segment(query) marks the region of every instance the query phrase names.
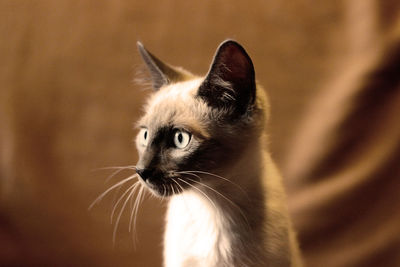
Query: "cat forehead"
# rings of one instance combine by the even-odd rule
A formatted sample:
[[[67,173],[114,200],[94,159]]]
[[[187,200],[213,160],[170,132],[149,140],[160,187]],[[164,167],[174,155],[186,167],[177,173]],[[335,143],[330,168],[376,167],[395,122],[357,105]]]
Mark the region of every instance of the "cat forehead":
[[[207,115],[210,111],[210,109],[204,101],[196,97],[199,87],[203,80],[202,78],[192,80],[173,84],[163,87],[158,91],[154,93],[149,98],[144,108],[146,114],[140,119],[139,124],[146,127],[155,129],[160,127],[169,126],[184,127],[199,133],[206,138],[208,135],[206,128],[206,120]]]
[[[202,83],[203,79],[200,78],[187,81],[171,84],[163,87],[159,90],[149,99],[147,108],[150,108],[155,105],[159,105],[159,104],[167,101],[172,102],[187,101],[191,101],[195,96],[201,83]]]

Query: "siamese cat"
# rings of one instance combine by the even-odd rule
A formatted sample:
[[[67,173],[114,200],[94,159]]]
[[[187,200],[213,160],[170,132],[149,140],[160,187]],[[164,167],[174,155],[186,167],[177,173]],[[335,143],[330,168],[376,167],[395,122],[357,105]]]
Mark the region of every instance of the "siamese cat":
[[[280,266],[302,266],[295,235],[287,211],[285,194],[279,173],[267,150],[267,138],[265,130],[269,114],[268,98],[256,80],[252,61],[242,46],[235,41],[227,40],[219,46],[206,77],[199,77],[185,70],[164,63],[149,52],[138,41],[138,49],[150,73],[154,91],[144,107],[145,115],[137,122],[140,129],[136,139],[139,159],[135,168],[141,184],[155,195],[169,199],[164,242],[164,263],[166,267]]]

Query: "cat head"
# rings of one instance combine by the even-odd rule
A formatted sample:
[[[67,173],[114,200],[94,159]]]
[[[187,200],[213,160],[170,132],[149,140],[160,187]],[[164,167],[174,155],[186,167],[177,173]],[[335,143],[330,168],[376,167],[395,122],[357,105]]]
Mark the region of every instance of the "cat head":
[[[222,43],[217,50],[209,71],[205,77],[198,77],[185,70],[171,66],[163,62],[144,48],[142,44],[138,42],[138,49],[150,73],[154,90],[144,107],[145,115],[136,123],[140,129],[136,139],[139,158],[136,168],[142,182],[156,195],[167,196],[181,192],[195,185],[201,177],[203,183],[211,182],[216,179],[215,173],[236,161],[249,144],[260,136],[266,117],[266,104],[263,100],[263,90],[257,90],[256,85],[254,68],[250,58],[242,46],[235,41],[229,40]]]

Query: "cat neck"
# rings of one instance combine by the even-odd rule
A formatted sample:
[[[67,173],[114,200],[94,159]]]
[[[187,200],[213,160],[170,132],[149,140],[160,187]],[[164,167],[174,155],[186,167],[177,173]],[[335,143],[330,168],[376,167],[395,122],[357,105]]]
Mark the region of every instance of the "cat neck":
[[[263,234],[265,218],[265,209],[264,188],[262,178],[266,169],[264,168],[265,162],[269,157],[263,150],[263,142],[255,142],[229,167],[217,174],[225,179],[215,179],[215,183],[199,184],[196,187],[174,196],[170,199],[167,217],[166,245],[165,256],[167,260],[180,260],[167,266],[180,266],[186,256],[188,261],[195,259],[203,259],[203,266],[247,266],[248,258],[259,258],[264,257]],[[181,255],[174,257],[170,254],[174,251],[181,251]]]

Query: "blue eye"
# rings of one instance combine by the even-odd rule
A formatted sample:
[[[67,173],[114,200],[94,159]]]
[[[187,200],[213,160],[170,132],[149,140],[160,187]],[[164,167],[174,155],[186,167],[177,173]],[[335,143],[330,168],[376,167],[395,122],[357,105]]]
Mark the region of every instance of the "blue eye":
[[[182,149],[184,148],[190,143],[191,137],[190,133],[183,131],[176,131],[175,135],[174,136],[174,143],[177,148]]]

